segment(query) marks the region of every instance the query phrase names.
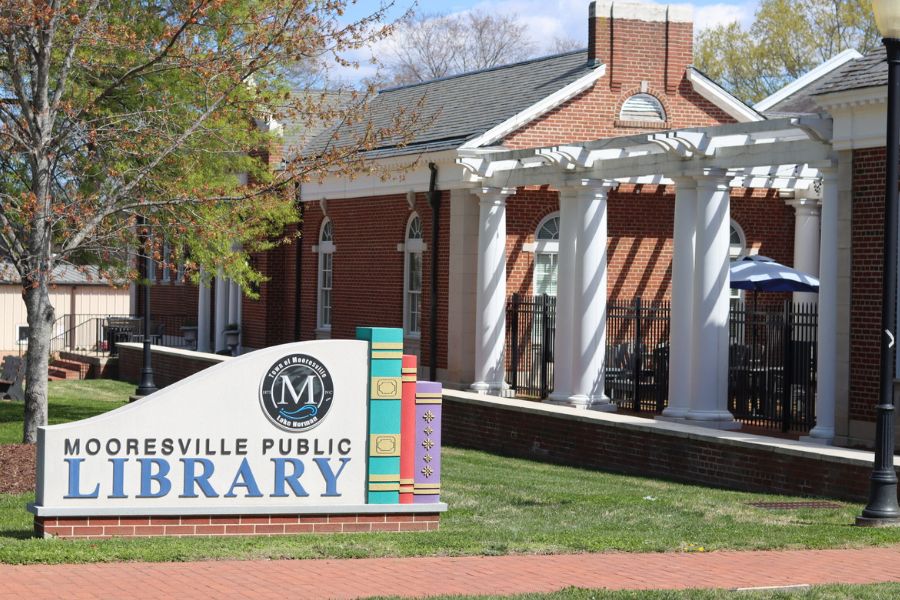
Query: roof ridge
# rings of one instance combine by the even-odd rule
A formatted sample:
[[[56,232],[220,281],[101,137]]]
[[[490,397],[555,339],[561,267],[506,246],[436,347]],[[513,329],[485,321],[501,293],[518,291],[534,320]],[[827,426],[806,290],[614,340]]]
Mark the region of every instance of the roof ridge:
[[[424,81],[396,86],[385,88],[378,90],[379,94],[397,91],[449,80],[511,68],[542,61],[574,55],[580,53],[587,52],[586,48],[560,53],[536,57],[521,61],[460,73]]]

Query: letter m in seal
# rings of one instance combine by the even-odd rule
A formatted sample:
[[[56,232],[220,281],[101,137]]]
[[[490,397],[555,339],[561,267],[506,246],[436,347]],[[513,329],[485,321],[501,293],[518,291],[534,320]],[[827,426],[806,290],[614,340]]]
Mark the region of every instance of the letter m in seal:
[[[288,395],[292,398],[295,405],[299,403],[305,391],[307,398],[305,404],[309,405],[318,404],[314,395],[316,384],[318,378],[314,375],[308,375],[303,379],[299,390],[295,388],[293,383],[288,375],[281,375],[279,378],[282,384],[280,398],[276,405],[280,406],[288,404],[287,399]]]
[[[331,375],[321,362],[315,358],[307,355],[298,354],[286,357],[278,363],[289,365],[281,370],[270,369],[263,378],[260,387],[260,402],[262,410],[272,424],[283,430],[295,432],[305,431],[313,428],[324,418],[330,408],[334,393]]]

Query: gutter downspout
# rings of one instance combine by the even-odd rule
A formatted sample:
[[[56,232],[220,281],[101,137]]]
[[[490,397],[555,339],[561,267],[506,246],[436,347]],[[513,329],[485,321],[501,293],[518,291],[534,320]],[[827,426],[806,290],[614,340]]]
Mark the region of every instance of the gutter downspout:
[[[430,335],[429,344],[430,352],[429,379],[437,382],[437,324],[438,312],[437,308],[438,290],[438,266],[439,250],[438,241],[440,237],[440,222],[441,192],[436,190],[438,171],[436,164],[432,162],[428,165],[431,172],[429,187],[428,198],[432,213],[432,237],[431,242],[432,250],[430,294],[431,298],[429,331]]]
[[[296,203],[300,219],[297,225],[299,236],[295,241],[296,245],[295,266],[295,313],[294,336],[294,341],[300,341],[302,333],[301,325],[302,303],[301,297],[302,285],[302,249],[304,240],[302,233],[304,214],[304,206],[301,200],[302,185],[298,184],[296,190]]]

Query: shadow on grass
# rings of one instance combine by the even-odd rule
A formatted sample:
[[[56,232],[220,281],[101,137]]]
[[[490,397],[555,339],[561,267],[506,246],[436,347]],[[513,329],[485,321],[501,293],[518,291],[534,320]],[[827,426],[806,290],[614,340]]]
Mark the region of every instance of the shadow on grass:
[[[105,407],[106,411],[111,407],[107,401],[100,406],[74,404],[67,401],[55,401],[50,405],[49,414],[49,420],[51,424],[67,422],[89,418],[101,413]],[[24,417],[24,404],[17,402],[0,402],[0,423],[14,423],[20,425]]]
[[[5,530],[0,530],[0,538],[5,538],[23,540],[36,538],[33,530],[27,529],[9,529]]]

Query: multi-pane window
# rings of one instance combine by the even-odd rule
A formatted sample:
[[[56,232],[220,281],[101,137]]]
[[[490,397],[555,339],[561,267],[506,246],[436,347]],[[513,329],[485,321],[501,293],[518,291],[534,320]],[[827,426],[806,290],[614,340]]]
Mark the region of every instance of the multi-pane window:
[[[746,254],[746,240],[743,232],[739,225],[732,220],[730,230],[730,236],[729,257],[731,261],[741,260]],[[730,289],[730,298],[733,303],[742,299],[742,291],[738,289]]]
[[[421,218],[417,215],[413,215],[408,224],[405,246],[406,263],[405,268],[405,294],[404,329],[407,334],[418,335],[421,331],[422,261],[422,253],[424,249]]]
[[[558,264],[558,248],[560,233],[560,220],[558,214],[546,218],[539,226],[536,233],[535,258],[533,289],[535,295],[543,295],[556,296],[557,292]]]
[[[333,241],[333,226],[331,220],[326,220],[322,226],[318,248],[319,258],[319,276],[318,281],[319,285],[318,302],[318,329],[330,329],[332,321],[333,259],[335,248]]]

